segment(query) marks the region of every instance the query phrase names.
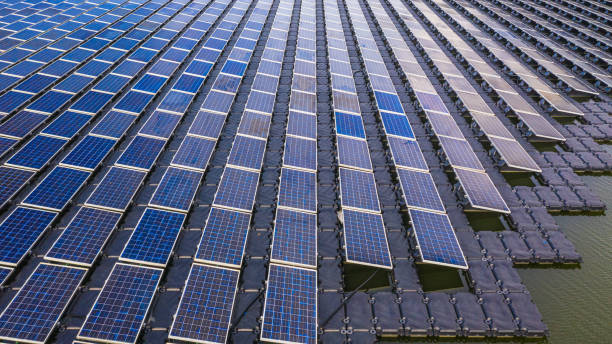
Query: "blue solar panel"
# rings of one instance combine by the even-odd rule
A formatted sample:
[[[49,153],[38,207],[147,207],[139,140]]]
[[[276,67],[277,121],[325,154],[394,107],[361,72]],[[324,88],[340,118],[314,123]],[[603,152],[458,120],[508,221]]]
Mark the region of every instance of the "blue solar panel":
[[[20,189],[21,189],[34,174],[34,172],[6,167],[2,166],[4,167],[0,167],[0,205],[2,205],[7,201]]]
[[[114,111],[110,111],[104,117],[94,128],[90,133],[114,138],[119,138],[123,136],[131,124],[136,120],[136,116],[120,112]]]
[[[287,168],[283,168],[281,171],[281,180],[279,190],[279,198],[278,202],[279,206],[315,212],[317,209],[316,186],[316,173],[295,170]]]
[[[305,139],[288,136],[285,141],[285,146],[283,160],[283,164],[316,171],[317,167],[317,142],[313,140],[309,140]]]
[[[271,118],[272,116],[253,112],[246,110],[243,114],[241,120],[238,130],[238,133],[251,136],[267,139]]]
[[[13,111],[26,101],[33,97],[33,95],[26,93],[22,93],[13,91],[9,91],[0,97],[0,113],[4,113],[7,114]]]
[[[135,91],[128,91],[114,107],[116,109],[135,114],[140,114],[149,103],[153,97],[153,95],[141,92]]]
[[[42,343],[46,342],[59,319],[87,272],[87,269],[47,264],[39,265],[9,304],[0,317],[0,338],[25,342]]]
[[[166,141],[138,135],[133,140],[118,160],[117,164],[148,170],[152,167],[164,146]]]
[[[278,209],[276,215],[271,257],[271,261],[287,264],[294,264],[314,268],[316,268],[317,258],[317,234],[317,216],[314,214],[308,214],[285,209]]]
[[[428,167],[424,157],[416,141],[392,137],[387,137],[394,161],[396,166],[404,166],[424,170],[428,170]]]
[[[450,163],[454,167],[462,167],[480,170],[484,170],[484,169],[478,158],[467,141],[463,140],[459,140],[442,136],[439,136],[438,139]]]
[[[107,92],[116,93],[120,91],[124,86],[128,84],[131,79],[130,77],[117,75],[113,74],[109,74],[100,81],[96,85],[93,89]]]
[[[65,205],[71,200],[73,196],[90,175],[90,172],[61,167],[56,167],[27,197],[23,202],[25,204],[61,211]]]
[[[470,203],[475,208],[477,208],[508,213],[510,212],[504,200],[487,174],[483,172],[479,172],[460,169],[456,168],[455,172],[460,184]]]
[[[47,253],[45,259],[86,266],[91,266],[101,251],[112,231],[116,226],[121,216],[119,213],[85,207],[78,210],[78,212]]]
[[[8,276],[12,273],[13,269],[8,268],[0,267],[0,286],[2,286],[4,282],[8,279]]]
[[[159,111],[155,111],[140,130],[140,134],[169,139],[177,125],[181,118],[181,116],[174,114]]]
[[[270,264],[265,301],[261,338],[264,342],[268,340],[281,343],[305,343],[312,344],[317,343],[317,272],[313,270]]]
[[[198,187],[203,174],[200,172],[191,171],[177,168],[169,167],[163,177],[151,199],[148,205],[166,208],[173,210],[188,211],[190,207]]]
[[[84,112],[94,114],[101,110],[104,106],[114,95],[93,91],[89,91],[84,95],[74,104],[71,107],[72,110]]]
[[[374,211],[379,211],[380,209],[374,176],[373,173],[353,170],[340,167],[339,172],[342,207],[348,207],[364,209]]]
[[[0,155],[4,154],[7,151],[18,141],[16,139],[6,138],[4,137],[0,137]],[[0,117],[1,119],[1,115]]]
[[[287,134],[306,137],[316,139],[317,127],[316,116],[290,111],[289,116],[287,127]]]
[[[116,167],[112,167],[85,203],[87,204],[99,207],[107,208],[111,210],[124,211],[127,207],[141,184],[146,174],[145,172]]]
[[[245,213],[213,207],[210,213],[204,229],[195,260],[208,262],[213,264],[239,268],[241,265],[248,232],[250,221],[250,215]]]
[[[358,137],[365,138],[365,129],[364,129],[361,117],[357,115],[353,115],[340,112],[335,112],[335,116],[336,130],[337,134]]]
[[[133,87],[133,89],[147,92],[152,93],[157,93],[168,79],[168,78],[156,75],[149,74],[145,74]]]
[[[27,135],[35,128],[48,118],[48,115],[39,114],[27,111],[21,111],[16,114],[12,116],[6,121],[0,125],[0,134],[17,138],[21,138]]]
[[[342,216],[344,231],[344,242],[346,258],[347,262],[352,263],[375,266],[391,269],[391,259],[382,217],[380,214],[374,214],[348,210],[342,210]]]
[[[188,107],[193,99],[194,95],[176,91],[170,91],[166,95],[162,101],[158,106],[159,109],[175,113],[182,114],[186,112]]]
[[[385,111],[389,111],[397,113],[404,113],[403,108],[400,101],[398,96],[396,94],[386,93],[387,92],[374,91],[374,93],[379,110]]]
[[[229,329],[235,294],[237,289],[239,271],[234,270],[194,264],[191,269],[169,334],[170,338],[207,343],[226,343]]]
[[[217,142],[210,140],[192,136],[186,136],[183,141],[183,142],[174,157],[171,164],[177,166],[183,166],[196,169],[204,170],[206,167]]]
[[[219,92],[213,90],[210,91],[203,104],[201,109],[206,109],[223,113],[228,113],[233,102],[234,96],[233,94],[230,94]]]
[[[414,134],[406,116],[383,112],[380,113],[385,130],[386,134],[400,136],[408,138],[414,138]]]
[[[17,207],[0,225],[0,261],[8,265],[17,265],[25,254],[27,253],[43,232],[55,218],[56,214],[51,212],[21,207]]]
[[[352,167],[369,170],[372,170],[372,167],[367,142],[363,140],[359,140],[346,137],[339,136],[337,137],[338,161],[340,166]]]
[[[256,91],[251,91],[246,105],[246,109],[257,111],[264,113],[271,114],[273,110],[275,101],[275,95],[270,94]]]
[[[262,140],[239,135],[237,135],[234,140],[233,146],[228,159],[228,164],[258,170],[261,168],[266,145],[266,141]]]
[[[82,339],[100,340],[125,343],[134,343],[138,337],[145,317],[148,311],[162,273],[161,269],[134,266],[117,263],[113,269],[80,331],[77,338]]]
[[[91,115],[83,114],[70,111],[66,111],[58,117],[49,125],[41,132],[46,134],[51,135],[68,138],[72,138],[92,117]]]
[[[111,139],[88,135],[62,160],[62,164],[75,166],[87,169],[95,169],[102,161],[115,145],[116,141]]]
[[[259,173],[242,170],[234,168],[226,167],[219,185],[213,204],[242,210],[251,211],[254,203],[259,177]]]
[[[438,264],[449,265],[466,269],[467,265],[461,249],[447,215],[428,212],[412,209],[409,212],[411,219],[414,232],[422,259],[427,262]]]
[[[60,109],[63,105],[67,103],[68,101],[73,95],[65,93],[59,92],[51,91],[46,93],[28,106],[29,109],[42,112],[48,113],[52,113]]]
[[[201,86],[206,79],[203,77],[199,77],[191,75],[183,74],[177,81],[173,87],[173,89],[179,90],[193,94],[197,93]]]
[[[26,167],[35,169],[39,169],[46,165],[61,148],[66,144],[67,140],[51,137],[38,135],[31,140],[7,161],[7,164],[12,165]]]
[[[242,76],[246,70],[247,64],[245,63],[240,62],[236,61],[228,60],[225,64],[222,70],[223,73],[234,74],[232,75]]]
[[[402,169],[397,169],[397,171],[407,206],[425,209],[429,209],[443,212],[445,210],[439,195],[438,194],[436,186],[430,174],[428,173]]]

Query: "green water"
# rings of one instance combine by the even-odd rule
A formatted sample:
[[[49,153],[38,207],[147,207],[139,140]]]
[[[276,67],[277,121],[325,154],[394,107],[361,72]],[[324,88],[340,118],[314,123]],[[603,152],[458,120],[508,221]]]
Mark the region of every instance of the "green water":
[[[609,210],[602,216],[554,216],[560,227],[582,256],[584,261],[579,267],[571,269],[553,268],[533,268],[519,269],[519,273],[532,296],[550,330],[549,343],[557,344],[566,343],[612,343],[612,176],[582,176],[583,180],[607,205]]]

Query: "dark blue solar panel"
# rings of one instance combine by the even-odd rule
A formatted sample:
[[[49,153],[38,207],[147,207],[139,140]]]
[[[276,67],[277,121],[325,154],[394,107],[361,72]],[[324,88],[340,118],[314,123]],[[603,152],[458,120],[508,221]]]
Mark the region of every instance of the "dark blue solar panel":
[[[165,266],[167,263],[185,218],[185,214],[154,209],[147,208],[143,214],[132,234],[120,257],[121,260],[133,261],[149,263],[154,265]]]
[[[198,172],[170,167],[167,170],[157,188],[149,204],[153,206],[157,206],[182,211],[188,211],[190,207],[203,174]]]
[[[269,341],[284,343],[304,343],[313,344],[317,342],[317,271],[271,264],[269,269],[261,337],[263,341]]]
[[[438,139],[450,163],[454,167],[462,167],[480,170],[484,170],[484,169],[478,158],[472,149],[471,145],[466,140],[459,140],[442,136],[439,136]]]
[[[0,287],[6,281],[8,277],[12,272],[13,270],[9,268],[0,267]]]
[[[375,180],[373,173],[354,170],[344,168],[340,168],[339,172],[342,207],[349,207],[378,211],[380,210]]]
[[[216,142],[207,139],[191,136],[186,136],[184,140],[172,161],[172,165],[183,166],[203,170],[205,169],[216,144]]]
[[[94,91],[89,91],[78,100],[75,104],[71,106],[71,109],[89,113],[95,114],[102,109],[107,102],[113,97],[113,95]]]
[[[46,93],[41,97],[28,106],[28,109],[48,113],[52,113],[60,109],[63,105],[67,103],[68,101],[73,95],[65,93],[59,92],[51,91]]]
[[[282,209],[278,209],[276,215],[271,257],[272,261],[284,263],[295,264],[316,268],[317,252],[316,234],[317,230],[317,218],[315,214],[308,214],[291,210]]]
[[[180,114],[186,113],[188,107],[193,99],[194,95],[176,91],[170,91],[166,95],[162,101],[158,106],[159,109]]]
[[[40,135],[35,137],[30,141],[6,162],[12,165],[32,168],[37,169],[42,168],[46,163],[50,161],[53,156],[66,144],[67,140]]]
[[[27,204],[57,210],[61,210],[72,198],[72,197],[86,180],[89,176],[90,172],[61,167],[56,167],[27,197],[23,202]]]
[[[237,131],[241,134],[267,139],[271,118],[272,116],[253,112],[247,110],[243,113],[239,127]]]
[[[86,204],[122,211],[126,209],[144,178],[146,174],[145,172],[128,169],[113,167],[109,171],[86,202]]]
[[[63,81],[54,87],[54,89],[60,90],[72,93],[78,93],[87,87],[95,78],[87,76],[79,75],[71,75]]]
[[[384,92],[374,91],[375,96],[376,100],[379,110],[385,111],[389,111],[399,113],[404,113],[403,108],[400,101],[398,95]]]
[[[235,270],[194,264],[191,269],[169,334],[170,338],[210,343],[226,343],[238,280],[239,271]]]
[[[443,212],[445,210],[441,200],[438,194],[436,186],[430,174],[428,173],[402,169],[397,169],[398,174],[406,202],[408,207],[412,207],[435,210]]]
[[[34,74],[22,82],[13,89],[18,90],[34,93],[37,93],[42,91],[48,86],[52,83],[58,78],[50,76],[38,74]]]
[[[88,135],[62,160],[62,164],[70,165],[90,169],[95,169],[115,145],[116,141],[111,139]]]
[[[16,114],[12,116],[6,121],[0,125],[0,134],[2,134],[18,138],[22,138],[31,132],[35,128],[48,118],[48,116],[43,114],[35,113],[27,111],[21,111]]]
[[[153,95],[135,91],[128,91],[114,107],[116,109],[136,114],[140,114],[149,103],[153,97]]]
[[[486,209],[496,211],[509,213],[509,210],[504,200],[487,174],[483,172],[470,171],[457,168],[455,169],[455,173],[471,205],[476,208]]]
[[[342,214],[344,230],[344,236],[346,260],[352,263],[376,266],[387,268],[391,268],[391,259],[382,218],[381,214],[374,214],[349,210],[343,210]]]
[[[285,142],[285,146],[283,160],[284,165],[293,166],[305,169],[316,170],[317,166],[317,141],[287,136]]]
[[[353,167],[368,170],[372,170],[372,167],[367,142],[363,140],[359,140],[346,137],[338,136],[337,139],[338,161],[341,166]]]
[[[256,91],[251,91],[246,106],[247,110],[248,109],[265,113],[271,114],[273,110],[275,101],[275,95],[265,93]]]
[[[166,141],[138,135],[134,139],[118,160],[117,163],[122,165],[145,169],[150,169],[153,165],[164,146]]]
[[[131,124],[135,121],[136,117],[133,115],[115,111],[109,111],[106,115],[94,128],[90,133],[115,138],[120,138],[124,134]]]
[[[17,265],[24,256],[30,249],[54,219],[57,213],[21,207],[17,207],[0,225],[0,261],[8,265]]]
[[[214,113],[208,112],[204,110],[200,110],[197,115],[189,130],[190,134],[214,138],[217,139],[223,127],[225,122],[226,116]]]
[[[281,180],[279,190],[279,197],[278,204],[281,206],[313,212],[317,210],[316,187],[316,173],[283,168],[281,171]]]
[[[140,133],[144,135],[148,135],[167,139],[171,136],[173,132],[181,118],[181,116],[164,112],[159,111],[155,111],[140,130]]]
[[[43,343],[47,340],[67,305],[87,272],[87,269],[47,264],[39,265],[19,291],[0,317],[0,337],[18,341],[38,342]]]
[[[247,64],[245,63],[231,60],[227,60],[222,70],[223,73],[226,73],[239,76],[243,76],[247,66]]]
[[[250,222],[250,215],[245,213],[213,207],[210,213],[204,229],[195,259],[201,261],[237,268],[241,266],[245,246]]]
[[[454,266],[466,269],[467,265],[461,249],[447,215],[428,212],[412,209],[409,212],[414,232],[422,259],[427,262]]]
[[[316,120],[316,116],[312,115],[305,114],[297,112],[290,112],[287,127],[287,134],[306,137],[316,139],[317,125]]]
[[[150,74],[146,74],[134,85],[133,89],[147,92],[152,93],[157,93],[168,79],[165,77]]]
[[[204,77],[197,77],[192,75],[184,74],[177,81],[173,87],[174,89],[194,94],[198,92],[205,79]]]
[[[87,266],[91,266],[101,251],[112,231],[116,226],[121,216],[119,213],[85,207],[83,207],[77,213],[45,256],[46,259]]]
[[[234,168],[226,167],[214,200],[213,204],[242,210],[251,211],[254,201],[259,178],[259,173],[242,170]]]
[[[67,138],[71,138],[93,117],[90,115],[84,114],[68,111],[66,111],[58,117],[49,125],[41,132],[43,133]]]
[[[144,319],[152,300],[162,273],[162,269],[149,268],[117,263],[113,269],[78,335],[79,339],[88,339],[130,343],[134,343],[139,335]]]
[[[259,170],[261,167],[266,145],[266,141],[239,135],[237,135],[234,141],[228,160],[228,164],[252,169]]]
[[[335,112],[335,116],[336,130],[337,134],[358,137],[365,138],[365,132],[362,121],[361,117],[357,115],[353,115],[340,112]]]
[[[190,64],[185,71],[186,73],[190,73],[201,76],[207,76],[209,71],[212,67],[212,64],[207,62],[195,60],[190,63]]]
[[[1,96],[0,97],[0,113],[9,113],[16,109],[22,104],[34,96],[27,93],[22,93],[13,91],[9,91],[9,92]]]
[[[400,136],[410,138],[414,138],[414,134],[410,125],[405,115],[400,115],[384,112],[380,113],[385,130],[387,134]]]
[[[0,205],[2,205],[12,197],[17,191],[23,187],[32,176],[35,172],[20,169],[16,169],[2,166],[0,169]]]
[[[97,83],[94,89],[102,91],[110,92],[115,93],[119,92],[130,80],[130,77],[111,74],[105,76],[101,81]]]

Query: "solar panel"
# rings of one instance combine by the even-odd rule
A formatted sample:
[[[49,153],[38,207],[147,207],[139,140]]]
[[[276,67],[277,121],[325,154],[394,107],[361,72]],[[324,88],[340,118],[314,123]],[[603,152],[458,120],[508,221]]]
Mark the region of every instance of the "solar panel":
[[[271,253],[271,261],[278,263],[295,265],[305,267],[316,268],[317,236],[317,216],[314,214],[309,214],[281,208],[277,209]]]
[[[22,342],[41,343],[46,342],[59,319],[87,272],[87,269],[41,263],[24,284],[0,316],[0,339]]]
[[[135,121],[137,117],[133,115],[115,111],[109,111],[103,118],[92,130],[91,133],[92,134],[113,138],[118,138],[122,137],[125,133],[128,127]]]
[[[250,214],[213,207],[208,217],[196,255],[195,260],[211,264],[237,268],[241,266],[245,246],[251,217]]]
[[[56,214],[51,212],[21,207],[17,207],[0,225],[0,262],[13,266],[18,264],[23,257],[30,249],[54,219]]]
[[[56,167],[26,198],[23,202],[23,204],[47,209],[60,211],[71,200],[73,196],[90,175],[90,172],[61,167]]]
[[[424,170],[428,170],[428,167],[424,157],[416,141],[392,137],[388,137],[388,141],[394,161],[396,166],[402,166]]]
[[[183,166],[189,168],[201,170],[205,170],[216,144],[216,142],[211,140],[192,136],[185,136],[183,141],[172,161],[171,165],[178,166]]]
[[[143,322],[151,303],[162,273],[161,269],[142,267],[116,263],[97,299],[80,330],[77,338],[85,340],[104,341],[115,343],[135,343],[140,332]]]
[[[116,167],[112,167],[84,204],[116,211],[123,211],[127,208],[136,192],[140,186],[146,174],[145,172]]]
[[[15,138],[23,138],[48,118],[48,115],[41,114],[27,111],[21,111],[11,117],[0,125],[0,134]]]
[[[219,136],[222,129],[225,123],[226,117],[225,115],[218,114],[202,110],[200,110],[197,115],[192,124],[189,130],[189,134],[202,136],[205,137],[209,137],[215,139]]]
[[[376,185],[373,173],[348,169],[344,168],[339,168],[339,174],[342,206],[346,207],[362,209],[373,211],[380,211],[377,192]]]
[[[7,161],[6,164],[9,165],[24,167],[34,169],[39,169],[45,166],[61,149],[67,142],[65,139],[38,135],[31,140]]]
[[[458,179],[462,189],[468,199],[471,206],[478,209],[488,210],[506,213],[510,212],[504,200],[489,177],[486,173],[459,169],[455,169],[455,173]]]
[[[54,261],[86,266],[91,266],[101,251],[111,233],[116,226],[122,214],[93,208],[82,207],[74,217],[66,228],[47,253],[45,259]]]
[[[238,133],[245,135],[262,138],[267,138],[271,119],[272,116],[253,112],[247,110],[243,112],[238,130]]]
[[[386,134],[390,135],[394,135],[409,138],[414,138],[414,134],[410,125],[407,119],[406,115],[402,114],[401,115],[390,113],[385,112],[381,112],[380,114],[385,130]]]
[[[522,169],[537,172],[541,172],[541,170],[537,164],[516,140],[510,140],[494,137],[489,137],[489,139],[505,163],[508,167]]]
[[[2,267],[0,267],[0,286],[2,286],[4,282],[8,279],[8,276],[12,273],[13,269]]]
[[[144,212],[132,234],[119,259],[124,261],[135,262],[157,266],[164,267],[167,263],[180,231],[186,214],[148,208]]]
[[[261,340],[283,343],[308,343],[313,344],[317,342],[317,273],[313,270],[270,264],[267,285],[261,336]]]
[[[171,210],[175,210],[187,212],[190,207],[203,174],[200,172],[191,171],[172,167],[169,167],[163,177],[156,189],[149,203],[150,206],[155,206]]]
[[[95,169],[102,161],[115,145],[116,141],[111,139],[88,135],[62,160],[62,164],[78,167],[91,170]]]
[[[310,140],[291,136],[287,136],[285,140],[285,145],[283,159],[283,164],[289,166],[311,170],[316,170],[317,166],[317,142],[314,140]]]
[[[287,127],[287,134],[305,137],[313,139],[316,139],[317,127],[316,116],[293,111],[289,111],[289,117]]]
[[[165,139],[169,139],[180,120],[182,116],[178,115],[159,111],[155,111],[140,130],[140,134]]]
[[[116,165],[122,165],[128,167],[141,168],[139,169],[149,170],[153,165],[164,146],[166,141],[148,137],[137,135],[133,140],[128,147],[117,161]]]
[[[48,126],[42,131],[42,133],[55,136],[67,138],[68,139],[73,137],[92,117],[91,115],[73,112],[71,111],[64,112],[58,117]]]
[[[278,200],[278,206],[301,210],[314,212],[317,210],[316,203],[316,173],[296,170],[287,168],[282,168],[281,173]]]
[[[374,94],[379,110],[383,111],[387,111],[404,114],[404,111],[398,96],[393,93],[382,92],[378,91],[374,91]]]
[[[365,138],[365,129],[364,129],[361,117],[357,115],[348,114],[336,111],[335,114],[336,132],[340,135],[344,135],[362,138]]]
[[[338,152],[338,162],[340,166],[357,168],[367,170],[372,170],[372,167],[367,142],[363,140],[358,140],[338,135],[336,143]]]
[[[234,139],[233,145],[227,163],[235,166],[257,170],[261,168],[266,145],[266,141],[239,135],[237,135]]]
[[[463,139],[464,137],[460,129],[454,119],[450,115],[437,113],[426,111],[428,122],[430,124],[436,135],[448,136],[454,138]]]
[[[216,343],[221,344],[226,343],[238,281],[239,271],[196,264],[193,264],[190,271],[185,287],[169,333],[169,338],[202,343]]]
[[[409,212],[414,233],[418,246],[420,254],[424,262],[460,268],[467,269],[467,265],[461,249],[447,215],[418,210],[410,208]]]
[[[391,269],[391,259],[382,217],[380,214],[375,214],[343,209],[342,214],[342,219],[344,230],[344,247],[347,262],[384,268]]]
[[[429,173],[415,171],[402,169],[397,169],[397,171],[407,206],[411,208],[430,209],[436,211],[444,212],[445,210],[432,177]]]
[[[10,199],[19,189],[21,189],[34,174],[34,172],[2,166],[0,166],[0,205],[4,205],[4,203]]]
[[[255,198],[259,177],[259,173],[237,169],[236,168],[226,167],[219,185],[213,204],[214,205],[222,206],[239,210],[251,211]]]
[[[425,92],[414,91],[415,94],[422,108],[426,110],[438,111],[439,112],[448,113],[448,111],[440,97],[436,94],[424,93]]]
[[[442,136],[437,136],[440,144],[452,167],[463,167],[478,170],[484,170],[484,169],[478,158],[467,141],[463,140],[459,140]]]

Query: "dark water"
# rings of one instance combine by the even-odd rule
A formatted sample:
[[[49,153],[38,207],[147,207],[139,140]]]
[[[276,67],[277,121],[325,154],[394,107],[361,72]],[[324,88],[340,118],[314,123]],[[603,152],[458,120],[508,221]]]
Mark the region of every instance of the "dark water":
[[[574,244],[584,260],[580,267],[572,269],[552,268],[533,268],[519,269],[519,273],[543,316],[544,322],[548,325],[551,335],[548,342],[555,344],[566,343],[612,343],[612,176],[583,176],[583,179],[591,189],[598,194],[608,207],[605,216],[555,216],[557,222],[570,241]]]

